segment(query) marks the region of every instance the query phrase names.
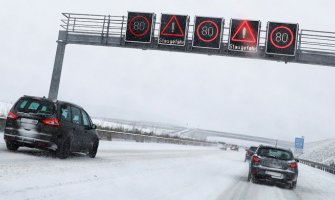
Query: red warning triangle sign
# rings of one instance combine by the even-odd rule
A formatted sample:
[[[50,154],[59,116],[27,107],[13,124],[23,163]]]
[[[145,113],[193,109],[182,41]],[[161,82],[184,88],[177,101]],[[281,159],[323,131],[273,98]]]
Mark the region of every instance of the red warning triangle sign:
[[[184,37],[185,35],[183,29],[182,29],[178,20],[176,16],[172,16],[168,23],[165,26],[161,32],[161,35],[166,36],[173,36]]]
[[[232,38],[232,41],[240,42],[251,43],[255,43],[257,42],[254,34],[254,30],[252,30],[248,22],[249,21],[243,21],[235,33]]]

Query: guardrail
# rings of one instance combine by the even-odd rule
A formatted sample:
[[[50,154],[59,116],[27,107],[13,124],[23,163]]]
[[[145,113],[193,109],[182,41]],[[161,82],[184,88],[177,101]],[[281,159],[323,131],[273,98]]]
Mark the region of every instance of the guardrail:
[[[311,161],[303,159],[298,159],[300,163],[307,165],[311,167],[313,167],[321,170],[324,171],[334,174],[335,174],[335,168],[327,165]]]
[[[190,139],[174,138],[165,137],[161,136],[154,136],[150,135],[138,134],[123,132],[111,131],[107,130],[97,129],[98,134],[100,139],[108,140],[119,139],[129,140],[133,140],[137,142],[146,142],[165,143],[178,144],[187,145],[204,146],[208,146],[217,145],[216,143],[212,142],[202,141]]]
[[[99,138],[103,140],[107,140],[112,141],[110,140],[115,139],[132,140],[138,142],[147,142],[164,143],[179,144],[186,145],[205,146],[209,146],[216,145],[216,143],[189,139],[172,138],[160,136],[156,136],[140,134],[136,134],[124,132],[110,131],[109,130],[97,129],[97,131]],[[0,131],[3,131],[5,126],[6,118],[1,118],[0,116]]]

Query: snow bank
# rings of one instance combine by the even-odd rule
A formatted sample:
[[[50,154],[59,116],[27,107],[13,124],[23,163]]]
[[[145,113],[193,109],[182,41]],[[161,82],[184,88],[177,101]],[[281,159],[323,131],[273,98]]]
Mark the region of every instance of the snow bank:
[[[128,132],[136,130],[140,131],[141,133],[145,133],[147,134],[152,133],[156,135],[180,136],[185,129],[185,128],[175,126],[171,125],[160,125],[159,123],[149,122],[130,121],[114,119],[109,119],[93,118],[93,123],[94,123],[99,126],[105,128],[120,129],[120,130]]]
[[[299,155],[300,158],[313,161],[329,165],[330,164],[335,161],[335,139],[327,139],[329,140],[324,140],[316,142],[311,143],[307,143],[305,147],[304,153],[300,156]]]

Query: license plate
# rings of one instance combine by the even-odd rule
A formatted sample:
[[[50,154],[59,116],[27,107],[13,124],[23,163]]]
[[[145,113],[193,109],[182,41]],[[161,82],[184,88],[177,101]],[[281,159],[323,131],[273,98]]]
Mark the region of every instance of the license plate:
[[[21,123],[32,124],[36,125],[38,122],[38,120],[36,120],[25,118],[21,118]]]
[[[283,174],[277,172],[267,171],[266,170],[265,174],[269,175],[273,178],[282,179],[283,178]]]

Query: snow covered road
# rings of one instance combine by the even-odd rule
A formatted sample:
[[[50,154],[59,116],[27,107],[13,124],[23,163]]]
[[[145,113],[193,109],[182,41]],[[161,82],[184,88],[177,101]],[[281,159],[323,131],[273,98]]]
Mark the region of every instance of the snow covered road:
[[[312,199],[334,199],[335,193],[335,176],[300,164],[300,175],[296,190],[292,191],[281,187],[250,183],[246,181],[248,164],[243,161],[244,151],[237,152],[223,151],[213,148],[197,147],[162,144],[148,144],[128,142],[111,142],[101,141],[101,145],[96,158],[92,159],[80,154],[76,154],[65,160],[56,159],[48,152],[23,148],[14,153],[6,150],[4,142],[0,133],[0,199],[6,200],[37,199],[66,199],[127,200],[207,200],[254,199],[288,199],[292,200],[299,199],[307,200]]]

